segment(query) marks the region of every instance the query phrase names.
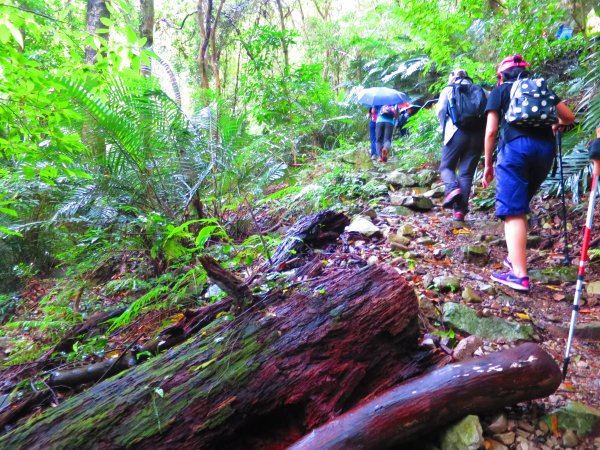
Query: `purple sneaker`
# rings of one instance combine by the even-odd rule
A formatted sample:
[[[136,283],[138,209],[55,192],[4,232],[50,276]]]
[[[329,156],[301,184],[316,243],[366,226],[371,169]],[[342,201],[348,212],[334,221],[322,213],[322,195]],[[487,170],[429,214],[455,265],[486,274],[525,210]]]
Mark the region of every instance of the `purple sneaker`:
[[[490,278],[495,281],[510,287],[511,288],[520,291],[529,292],[529,279],[527,276],[519,278],[511,271],[504,273],[493,273]]]
[[[505,258],[503,261],[503,265],[511,271],[513,270],[513,266],[511,262],[507,259],[509,258]]]

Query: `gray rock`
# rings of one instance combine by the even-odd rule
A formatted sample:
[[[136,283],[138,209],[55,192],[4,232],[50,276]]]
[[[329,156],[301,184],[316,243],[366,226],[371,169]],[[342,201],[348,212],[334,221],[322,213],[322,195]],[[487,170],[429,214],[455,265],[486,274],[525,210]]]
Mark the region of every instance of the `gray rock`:
[[[501,433],[494,435],[495,440],[496,439],[505,445],[509,446],[513,444],[515,441],[516,436],[514,432],[510,431],[509,432]]]
[[[366,217],[356,216],[352,221],[345,229],[346,232],[356,232],[361,234],[365,236],[371,236],[378,233],[381,233],[381,230],[368,219]]]
[[[434,205],[431,199],[427,198],[423,196],[408,195],[404,195],[397,193],[390,193],[390,201],[392,205],[399,206],[403,206],[416,211],[428,211],[433,209]]]
[[[492,417],[490,424],[486,428],[493,434],[498,434],[506,432],[508,429],[508,419],[505,413],[500,413]]]
[[[433,279],[433,283],[435,288],[436,288],[441,292],[446,292],[450,291],[454,292],[460,290],[460,281],[456,277],[450,276],[438,276]]]
[[[454,349],[453,354],[453,358],[458,361],[469,359],[473,356],[473,354],[483,343],[482,339],[478,336],[471,335],[465,338],[460,341]],[[500,432],[499,430],[494,432]]]
[[[407,246],[411,243],[411,239],[408,238],[397,233],[390,233],[387,238],[387,239],[390,244],[395,243]]]
[[[418,238],[416,241],[417,244],[424,245],[426,246],[433,245],[435,242],[432,238],[428,236],[423,236],[425,237]]]
[[[482,299],[480,295],[469,286],[466,286],[462,292],[462,296],[463,300],[467,303],[481,303]]]
[[[363,212],[363,213],[365,216],[372,220],[376,218],[377,216],[377,214],[375,210],[371,208],[370,208]]]
[[[535,235],[529,235],[527,238],[527,248],[538,248],[542,240],[541,236]]]
[[[445,430],[442,436],[441,443],[441,450],[477,450],[484,444],[483,431],[478,417],[474,415],[469,415],[454,425]]]
[[[532,325],[510,322],[494,316],[488,317],[479,317],[476,311],[465,305],[449,302],[444,304],[443,315],[444,321],[456,328],[473,335],[477,335],[486,340],[501,340],[510,342],[520,340],[531,340],[534,333]]]
[[[437,172],[430,169],[425,169],[417,172],[414,177],[417,182],[418,186],[430,186],[433,181],[437,179]]]
[[[592,281],[587,284],[586,291],[587,295],[600,295],[600,281]]]
[[[379,214],[385,216],[407,216],[412,215],[415,213],[413,211],[405,207],[401,206],[388,206],[384,208],[382,208],[379,212]]]
[[[558,420],[558,427],[564,430],[571,429],[579,436],[583,436],[591,432],[595,427],[600,426],[600,410],[596,408],[589,406],[579,402],[569,401],[564,406],[551,412],[550,414],[543,417],[543,420],[551,427],[551,419],[552,415],[556,415]]]
[[[419,183],[416,180],[416,178],[406,173],[399,170],[395,170],[388,174],[386,178],[386,182],[391,185],[395,188],[410,187],[415,186]]]
[[[552,267],[542,270],[530,270],[528,273],[530,279],[545,284],[559,284],[563,282],[575,282],[577,277],[577,267],[574,266],[570,267]]]
[[[424,196],[428,198],[439,198],[443,197],[445,190],[444,186],[443,185],[436,188],[433,188],[423,193],[423,197]]]
[[[564,446],[566,447],[570,447],[572,448],[577,446],[578,444],[578,439],[576,433],[571,429],[567,429],[564,433],[562,437],[562,441]]]
[[[402,236],[413,236],[414,234],[414,228],[411,224],[407,223],[404,223],[398,230],[398,234]]]
[[[461,248],[462,255],[464,260],[471,263],[477,262],[481,264],[487,263],[489,259],[489,251],[487,246],[482,244],[466,245]]]
[[[424,314],[426,318],[433,320],[439,320],[441,314],[439,310],[435,307],[429,299],[424,296],[420,296],[418,300],[419,310]]]

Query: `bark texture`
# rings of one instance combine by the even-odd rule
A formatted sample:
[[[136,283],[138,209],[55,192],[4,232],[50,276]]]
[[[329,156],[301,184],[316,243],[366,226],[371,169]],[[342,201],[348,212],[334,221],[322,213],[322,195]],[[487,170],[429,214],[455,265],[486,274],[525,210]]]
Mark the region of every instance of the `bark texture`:
[[[101,383],[34,418],[0,438],[0,448],[100,448],[104,449],[129,447],[155,449],[218,448],[282,448],[298,440],[309,430],[330,420],[370,395],[380,393],[417,374],[439,361],[437,353],[417,353],[418,327],[417,300],[411,287],[390,267],[369,266],[359,270],[336,270],[311,283],[297,283],[283,296],[271,296],[253,304],[233,320],[223,316],[205,325],[196,337],[156,358]]]
[[[452,364],[407,382],[360,406],[315,430],[291,447],[290,450],[318,450],[377,449],[394,448],[421,433],[456,421],[467,415],[492,411],[504,406],[549,395],[556,391],[562,380],[560,369],[551,356],[534,344],[528,343],[514,348],[468,361]]]

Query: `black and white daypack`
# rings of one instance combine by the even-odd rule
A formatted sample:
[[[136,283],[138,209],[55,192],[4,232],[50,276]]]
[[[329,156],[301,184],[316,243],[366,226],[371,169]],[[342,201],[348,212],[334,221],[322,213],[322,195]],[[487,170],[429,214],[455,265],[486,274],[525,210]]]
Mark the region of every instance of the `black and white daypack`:
[[[556,108],[556,96],[548,87],[545,79],[541,78],[525,78],[516,80],[511,87],[509,108],[505,114],[505,121],[512,126],[531,128],[551,125],[558,122],[558,118]]]
[[[479,85],[472,83],[465,84],[461,83],[451,84],[452,92],[449,98],[448,113],[454,125],[460,129],[466,129],[483,128],[486,116],[485,112],[487,101],[486,93],[483,88]]]

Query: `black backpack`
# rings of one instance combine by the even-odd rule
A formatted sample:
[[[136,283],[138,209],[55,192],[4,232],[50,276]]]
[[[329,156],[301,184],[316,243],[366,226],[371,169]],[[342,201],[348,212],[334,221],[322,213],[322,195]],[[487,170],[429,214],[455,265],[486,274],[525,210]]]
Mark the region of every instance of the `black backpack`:
[[[548,87],[544,78],[523,78],[515,81],[511,88],[509,106],[504,118],[509,125],[530,128],[545,126],[549,126],[558,122],[558,118],[556,108],[556,96]]]
[[[449,98],[448,109],[448,113],[454,125],[460,129],[468,129],[483,128],[486,118],[485,111],[487,103],[486,93],[481,86],[473,83],[464,84],[458,83],[448,85],[452,87],[452,93]]]

